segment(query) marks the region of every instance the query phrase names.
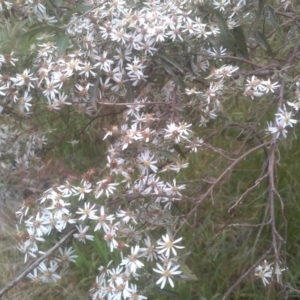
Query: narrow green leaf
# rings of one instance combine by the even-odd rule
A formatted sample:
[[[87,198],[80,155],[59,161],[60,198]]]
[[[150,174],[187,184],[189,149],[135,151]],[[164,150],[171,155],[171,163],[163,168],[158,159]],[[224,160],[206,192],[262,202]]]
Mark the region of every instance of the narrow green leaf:
[[[160,59],[158,63],[163,67],[166,72],[173,76],[175,76],[175,74],[172,68],[165,60],[161,59]]]
[[[97,111],[98,96],[99,92],[99,75],[96,75],[95,81],[93,81],[94,86],[91,89],[91,96],[90,98],[91,104],[95,111]]]
[[[219,29],[220,29],[221,38],[226,48],[233,52],[235,52],[234,41],[234,39],[223,16],[219,11],[216,11],[217,20]]]
[[[274,54],[270,45],[265,37],[260,31],[256,31],[254,35],[255,40],[256,40],[261,47],[270,55],[273,56]]]
[[[285,82],[295,82],[295,78],[292,77],[283,72],[284,73],[279,73],[280,78],[284,79]]]
[[[172,161],[180,161],[180,159],[172,152],[168,150],[157,150],[158,153],[167,159],[171,160]]]
[[[34,29],[29,30],[21,36],[22,40],[26,39],[26,38],[30,39],[34,37],[34,36],[38,34],[42,34],[46,32],[49,33],[54,32],[52,31],[58,32],[61,30],[57,27],[52,26],[48,25],[43,25],[43,26],[32,28]]]
[[[182,272],[182,273],[184,276],[181,275],[181,279],[189,281],[197,281],[199,280],[197,276],[193,273],[185,263],[186,262],[180,262],[180,269]]]
[[[243,57],[247,59],[249,58],[248,51],[247,47],[246,40],[242,27],[243,26],[238,26],[233,29],[233,33],[235,38],[236,43]]]
[[[75,262],[76,266],[80,269],[80,268],[84,268],[89,265],[89,261],[86,258],[86,256],[81,250],[77,244],[78,243],[73,242],[72,245],[74,249],[76,252],[77,257]]]
[[[258,3],[258,10],[256,12],[256,18],[254,22],[253,28],[255,32],[258,30],[258,27],[260,23],[262,17],[264,5],[265,4],[265,0],[259,0]]]
[[[29,22],[29,18],[26,19],[20,22],[16,23],[16,24],[12,29],[10,33],[10,38],[14,39],[19,33],[20,35],[20,31],[22,31],[22,28]]]
[[[173,147],[176,152],[183,158],[185,159],[186,158],[185,155],[178,144],[174,144]]]
[[[127,93],[126,92],[127,96],[127,102],[131,102],[133,103],[135,99],[134,94],[134,92],[131,84],[129,80],[125,82],[126,91]]]
[[[185,84],[182,77],[179,75],[178,76],[174,76],[174,78],[173,78],[175,83],[178,85],[182,93],[185,91]]]
[[[170,290],[165,289],[155,288],[155,289],[159,294],[169,297],[175,297],[175,299],[181,299],[180,296],[182,296],[178,293]]]
[[[184,73],[184,71],[182,67],[180,66],[178,62],[177,62],[167,54],[164,52],[160,50],[160,51],[156,53],[157,56],[161,58],[162,62],[164,60],[174,67],[178,69],[181,73]]]
[[[63,34],[61,35],[59,35],[56,40],[57,50],[58,50],[58,54],[61,55],[65,54],[65,52],[69,44],[69,35]]]
[[[103,240],[100,240],[98,236],[96,234],[94,240],[95,248],[99,256],[100,257],[104,260],[102,261],[108,261],[108,255],[107,246]]]
[[[76,7],[76,11],[79,12],[85,12],[90,10],[93,8],[90,6],[84,5],[80,5]]]
[[[185,84],[182,77],[180,75],[176,75],[173,70],[171,65],[166,61],[162,59],[161,58],[159,63],[162,65],[166,72],[173,76],[173,79],[175,83],[179,86],[181,91],[184,92],[185,90]]]
[[[263,9],[265,4],[265,0],[260,0],[258,1],[259,5],[258,10],[261,14],[263,11]]]
[[[282,39],[283,37],[283,36],[281,28],[278,23],[275,15],[274,10],[271,6],[267,5],[266,8],[267,13],[268,11],[268,15],[267,20],[271,26],[275,28],[277,32],[280,36]]]

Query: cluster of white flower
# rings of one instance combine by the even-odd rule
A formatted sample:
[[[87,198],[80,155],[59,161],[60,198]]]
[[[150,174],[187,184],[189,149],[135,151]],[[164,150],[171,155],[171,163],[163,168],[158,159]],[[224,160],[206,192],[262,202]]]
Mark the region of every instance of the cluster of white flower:
[[[16,126],[18,124],[11,124],[7,125],[3,124],[0,128],[0,158],[6,161],[10,166],[13,162],[14,167],[27,168],[32,165],[34,165],[39,159],[37,153],[46,143],[46,137],[40,132],[33,133],[29,133],[29,128],[25,126],[21,129]],[[4,121],[9,119],[4,116],[2,120]]]
[[[269,265],[265,259],[264,262],[260,265],[258,265],[255,269],[255,276],[256,276],[261,279],[264,285],[265,286],[269,284],[269,281],[275,273],[277,282],[280,283],[281,277],[282,272],[286,270],[285,268],[280,268],[277,264],[274,270],[273,266],[272,268],[273,263],[270,264]]]
[[[182,239],[173,240],[168,233],[155,242],[148,234],[143,238],[144,226],[139,225],[146,222],[151,225],[165,222],[161,219],[165,211],[155,202],[140,210],[120,209],[114,214],[109,214],[108,209],[103,206],[97,209],[95,203],[91,206],[90,202],[85,202],[83,207],[74,212],[81,217],[72,220],[71,203],[62,199],[80,195],[78,188],[67,183],[56,188],[56,192],[52,187],[40,200],[40,212],[25,221],[27,233],[17,232],[16,237],[20,251],[24,252],[26,262],[28,255],[35,257],[39,249],[37,242],[45,242],[44,236],[49,236],[53,230],[61,232],[70,224],[79,223],[76,227],[79,232],[74,234],[74,238],[80,242],[93,241],[96,234],[99,238],[98,230],[103,232],[103,238],[111,252],[117,250],[121,254],[120,264],[114,269],[106,269],[96,280],[96,284],[91,291],[93,300],[99,296],[103,298],[106,296],[110,299],[117,299],[122,296],[126,299],[132,293],[136,293],[136,285],[129,281],[138,279],[140,269],[144,267],[144,262],[160,261],[154,271],[162,274],[157,283],[163,288],[167,281],[174,288],[173,276],[182,273],[178,270],[176,249],[181,249],[185,247],[177,245]],[[60,248],[60,256],[54,256],[49,262],[50,266],[46,268],[45,261],[29,276],[34,283],[41,282],[50,282],[57,281],[64,273],[69,261],[74,261],[75,257],[71,248],[67,248],[63,252]],[[180,191],[184,186],[177,186],[174,179],[174,184],[164,189],[166,194],[173,195],[179,200]],[[161,194],[160,188],[164,185],[157,180],[151,179],[149,184],[155,198]],[[17,214],[20,218],[29,214],[35,203],[26,202]],[[91,191],[85,182],[85,187],[79,189],[88,195]],[[127,256],[123,254],[132,242],[136,244],[131,249]],[[67,264],[59,267],[59,274],[56,271],[61,263]],[[140,247],[142,239],[145,247]],[[47,272],[52,275],[47,277]],[[150,219],[151,210],[153,213]]]
[[[283,104],[283,108],[279,107],[277,113],[275,113],[275,119],[274,124],[270,121],[268,125],[267,131],[275,135],[276,138],[278,138],[282,135],[285,139],[287,136],[287,128],[291,127],[295,127],[293,126],[298,123],[298,120],[294,118],[295,115],[298,111],[299,106],[300,102],[300,95],[299,82],[296,82],[295,98],[292,102],[288,101],[287,100],[287,104],[296,112],[291,111],[293,110],[288,110],[285,104]]]
[[[25,262],[30,256],[37,257],[40,242],[45,249],[46,238],[57,232],[64,233],[71,228],[77,229],[73,237],[76,242],[91,243],[97,238],[107,245],[111,252],[120,251],[120,258],[114,266],[99,267],[100,274],[90,292],[92,299],[148,299],[137,291],[147,292],[148,287],[140,287],[140,278],[145,278],[163,289],[167,283],[174,287],[173,278],[181,273],[177,250],[185,247],[176,244],[183,238],[174,238],[179,218],[174,218],[172,207],[184,199],[183,193],[187,188],[177,177],[177,173],[189,165],[184,161],[186,152],[196,151],[203,146],[203,140],[195,135],[194,126],[205,126],[222,113],[223,97],[230,85],[235,86],[234,75],[239,69],[237,65],[223,64],[227,50],[221,46],[212,49],[210,39],[219,35],[220,30],[215,23],[205,23],[203,18],[193,11],[192,1],[123,1],[90,0],[86,4],[86,10],[83,14],[74,13],[64,26],[65,32],[57,42],[55,36],[42,32],[36,38],[37,42],[31,48],[32,66],[24,68],[12,54],[0,56],[1,71],[0,82],[0,115],[4,117],[13,112],[20,121],[32,117],[37,107],[43,107],[50,114],[60,115],[64,110],[96,119],[100,110],[107,106],[122,107],[116,124],[107,127],[103,138],[112,142],[107,152],[107,162],[101,172],[98,164],[84,175],[80,184],[67,183],[49,188],[39,200],[27,198],[16,214],[25,227],[24,233],[17,231],[18,248],[25,254]],[[21,141],[22,132],[11,135],[12,127],[3,124],[0,128],[0,154],[12,152],[17,165],[29,167],[31,158],[37,158],[35,151],[44,145],[47,139],[40,133],[26,135],[27,140]],[[28,276],[35,283],[54,282],[64,275],[69,262],[75,260],[72,248],[67,248],[41,265]],[[232,10],[230,0],[216,0],[209,5],[224,14],[229,30],[238,25],[238,16],[242,15],[246,0],[239,1]],[[38,1],[27,0],[20,11],[35,15],[38,23],[54,26],[60,22],[58,17],[52,16],[46,7]],[[253,76],[247,82],[244,93],[252,99],[275,91],[278,87],[277,82],[272,83],[270,79],[260,80]],[[270,125],[268,130],[277,136],[286,134],[285,126],[292,127],[296,122],[285,106],[276,113],[276,126]],[[177,57],[185,43],[190,45],[190,67],[183,57]],[[270,277],[270,267],[260,267],[256,272],[261,279]],[[195,121],[190,125],[183,119],[185,109]],[[298,111],[300,99],[289,104]],[[0,4],[0,10],[11,5],[5,2]],[[152,281],[153,272],[158,274],[159,278]],[[10,145],[10,151],[6,150],[3,145]]]
[[[260,97],[268,93],[274,93],[274,89],[275,90],[279,87],[278,82],[272,83],[271,83],[270,79],[266,80],[259,80],[256,76],[252,76],[251,79],[249,77],[247,80],[246,88],[244,92],[244,95],[250,97],[253,101],[254,97]]]
[[[36,96],[35,89],[40,91],[39,98],[44,97],[47,109],[54,112],[63,109],[65,105],[72,106],[78,113],[95,114],[102,99],[109,98],[111,103],[118,102],[119,97],[129,95],[129,85],[138,86],[146,83],[150,72],[154,62],[159,64],[163,61],[165,66],[170,59],[165,52],[169,41],[182,43],[189,40],[199,44],[199,49],[206,48],[206,36],[219,34],[218,28],[213,24],[206,24],[189,9],[189,1],[183,1],[178,5],[169,0],[163,3],[152,1],[139,8],[132,4],[128,4],[124,1],[117,1],[110,3],[103,1],[89,1],[91,9],[88,15],[81,16],[73,15],[70,21],[66,26],[66,33],[72,38],[65,47],[71,49],[61,55],[60,45],[55,43],[55,36],[44,32],[36,38],[38,42],[32,45],[31,52],[35,55],[34,64],[29,68],[14,74],[14,66],[18,61],[14,52],[0,56],[0,62],[4,69],[4,73],[0,78],[0,93],[3,97],[0,104],[0,114],[5,115],[13,108],[21,118],[32,116]],[[198,124],[205,126],[209,120],[216,118],[220,101],[218,97],[222,94],[224,87],[223,79],[230,76],[237,68],[230,65],[225,65],[211,73],[213,77],[221,81],[215,82],[210,82],[210,89],[198,96],[204,101],[199,110],[201,116]],[[21,8],[21,12],[37,14],[37,22],[49,24],[57,21],[53,16],[49,17],[45,6],[38,1],[26,1],[25,5]],[[166,94],[165,102],[169,102],[174,87],[174,83],[171,79],[161,92]],[[136,114],[134,123],[140,126],[149,121],[149,114],[140,115]],[[18,159],[23,161],[23,165],[30,166],[29,154],[19,151]],[[124,139],[123,151],[130,144],[132,139],[139,139],[139,135],[133,136],[129,134]],[[201,68],[197,72],[203,72],[209,67],[208,59],[200,59]],[[236,14],[240,11],[245,1],[240,1],[237,5]],[[146,128],[143,134],[150,134],[151,130]],[[150,92],[151,82],[146,89]],[[9,2],[3,4],[10,8]],[[225,1],[225,7],[231,1]],[[102,2],[102,9],[97,9]],[[134,96],[131,101],[136,102]],[[223,54],[224,48],[219,51]],[[177,97],[181,95],[176,91]]]
[[[272,121],[268,123],[268,128],[265,130],[268,132],[275,135],[276,138],[279,138],[281,135],[286,138],[287,136],[287,127],[293,127],[298,121],[292,117],[295,115],[292,111],[288,111],[285,104],[283,104],[283,108],[279,107],[277,113],[275,113],[275,118],[274,125]],[[257,76],[253,76],[247,80],[246,88],[243,95],[250,97],[252,100],[256,97],[261,97],[269,93],[275,93],[275,90],[279,88],[278,82],[274,82],[272,83],[270,79],[265,80],[261,80],[256,77]],[[292,102],[287,101],[287,104],[292,107],[296,111],[298,111],[298,107],[300,91],[299,90],[299,84],[296,83],[295,100]]]
[[[46,260],[39,264],[38,268],[35,268],[32,273],[28,273],[27,277],[30,278],[33,285],[39,285],[42,283],[50,283],[57,282],[64,275],[66,271],[69,266],[70,262],[75,263],[77,256],[73,254],[74,252],[73,247],[67,248],[59,248],[59,253],[52,255],[51,258]]]

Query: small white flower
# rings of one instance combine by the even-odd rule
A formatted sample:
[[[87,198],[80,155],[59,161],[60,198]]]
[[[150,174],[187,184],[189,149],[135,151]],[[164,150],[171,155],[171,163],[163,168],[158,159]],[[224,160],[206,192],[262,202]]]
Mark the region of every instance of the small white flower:
[[[98,182],[97,183],[97,187],[95,197],[98,198],[104,193],[105,193],[107,197],[109,197],[111,193],[112,195],[116,189],[116,187],[114,187],[118,185],[118,183],[111,183],[106,179],[103,180]]]
[[[137,285],[135,284],[131,284],[131,285],[130,289],[129,287],[127,288],[126,299],[133,300],[144,300],[148,298],[142,295],[138,294],[137,287]]]
[[[115,240],[116,234],[115,230],[111,229],[109,232],[108,230],[104,236],[104,241],[105,239],[109,248],[112,253],[114,249],[118,247],[118,242]]]
[[[122,260],[121,265],[125,265],[127,269],[130,273],[136,273],[136,270],[139,268],[143,267],[145,265],[140,261],[138,260],[139,254],[139,247],[137,244],[135,247],[131,247],[131,254]]]
[[[122,275],[123,267],[119,266],[115,269],[107,269],[107,275],[111,276],[110,277],[108,280],[108,283],[113,286],[114,285],[116,284],[117,285],[123,284],[124,280],[123,282]]]
[[[47,223],[47,217],[43,214],[37,213],[37,215],[35,216],[30,217],[26,222],[25,220],[25,225],[29,227],[33,228],[36,236],[40,237],[47,233],[48,230],[46,226],[45,226]]]
[[[63,214],[69,215],[70,211],[65,207],[71,205],[71,203],[68,203],[61,199],[56,198],[55,195],[57,193],[53,192],[49,198],[51,197],[52,201],[52,205],[46,209],[50,210],[54,210],[54,218],[56,218],[61,219]],[[57,195],[59,195],[58,193]]]
[[[26,276],[31,279],[31,283],[34,285],[40,285],[42,282],[42,275],[38,274],[38,270],[39,269],[35,268],[32,273],[30,273]]]
[[[166,191],[168,195],[177,196],[182,196],[182,193],[181,195],[180,190],[184,190],[186,187],[186,185],[185,184],[181,185],[177,185],[176,180],[177,179],[173,179],[173,185],[167,182],[167,186],[165,190]]]
[[[154,159],[154,153],[151,157],[151,154],[149,150],[146,150],[138,155],[137,160],[139,163],[139,165],[141,172],[145,174],[145,173],[148,174],[149,167],[153,172],[157,173],[158,168],[155,164],[158,162]]]
[[[179,249],[183,249],[185,247],[176,245],[174,245],[182,240],[182,237],[174,241],[171,240],[168,234],[164,235],[166,236],[162,236],[162,240],[160,240],[156,243],[160,246],[155,247],[158,249],[158,254],[164,254],[167,256],[165,257],[170,257],[170,253],[172,250],[173,255],[177,257],[177,253],[175,248]]]
[[[32,227],[28,227],[30,228],[27,228],[28,235],[28,239],[26,240],[24,244],[26,248],[30,249],[31,251],[36,252],[38,251],[38,247],[36,243],[37,241],[44,242],[45,240],[45,239],[37,235],[34,228]]]
[[[279,138],[281,133],[285,139],[287,136],[287,130],[285,129],[283,121],[277,120],[276,119],[276,124],[274,127],[270,121],[268,124],[268,128],[265,130],[273,134],[275,134],[276,138]]]
[[[156,272],[162,275],[162,277],[155,283],[157,284],[161,284],[161,289],[163,289],[166,283],[169,282],[169,285],[170,283],[171,287],[174,287],[174,283],[172,279],[173,274],[174,275],[178,275],[182,273],[181,271],[178,271],[179,265],[177,265],[172,268],[172,262],[169,262],[165,268],[160,265],[161,264],[156,263],[156,265],[158,269],[152,269]]]
[[[78,256],[73,254],[73,253],[75,250],[71,247],[67,248],[67,246],[63,251],[62,248],[59,248],[60,255],[59,257],[59,261],[60,261],[67,265],[71,262],[75,263]]]
[[[268,283],[269,285],[269,282],[267,278],[271,278],[272,277],[273,269],[271,266],[273,264],[267,264],[266,259],[263,264],[255,268],[255,276],[256,276],[261,279],[265,287]]]
[[[285,106],[284,104],[283,109],[279,107],[278,110],[279,112],[275,114],[275,115],[279,122],[277,123],[282,123],[283,128],[284,127],[288,126],[293,127],[293,124],[296,124],[298,120],[292,119],[293,113],[287,111]]]
[[[79,210],[75,213],[83,215],[78,219],[80,220],[84,220],[88,217],[90,219],[95,219],[95,214],[97,210],[96,209],[92,209],[94,208],[96,204],[94,204],[91,208],[90,206],[90,202],[86,202],[88,203],[84,203],[84,209],[80,208],[79,209]]]
[[[131,80],[140,79],[147,77],[147,76],[144,75],[142,71],[146,66],[142,65],[137,57],[134,57],[132,64],[127,63],[127,67],[124,68],[130,72],[127,73]]]
[[[180,129],[180,126],[178,126],[174,123],[170,123],[172,124],[167,125],[167,129],[165,129],[166,135],[165,133],[165,138],[167,138],[172,137],[176,143],[178,143],[180,142],[180,138],[183,137],[183,133]]]
[[[100,209],[100,215],[98,216],[96,215],[94,219],[98,221],[98,222],[94,230],[95,231],[100,230],[102,227],[105,232],[109,231],[110,228],[108,224],[106,223],[110,222],[110,223],[115,219],[114,215],[106,215],[104,206],[101,206]]]
[[[11,80],[16,84],[14,85],[20,86],[27,85],[27,89],[29,92],[31,88],[34,88],[34,86],[32,82],[36,81],[38,79],[33,77],[33,74],[30,74],[30,70],[29,69],[25,69],[22,74],[16,74],[16,78],[11,78]]]
[[[131,220],[132,221],[136,224],[137,224],[135,213],[135,212],[128,209],[126,211],[122,210],[120,210],[116,213],[117,217],[122,218],[122,220],[126,223],[127,223]]]
[[[62,193],[62,196],[69,197],[75,192],[75,189],[67,180],[65,184],[58,187],[57,188],[58,191]]]
[[[229,0],[214,0],[213,3],[213,4],[215,7],[215,9],[219,9],[219,11],[225,11],[225,6],[231,3],[230,2]]]
[[[270,79],[269,79],[265,81],[262,81],[260,86],[260,90],[266,93],[270,93],[268,92],[274,93],[274,89],[277,89],[280,85],[277,83],[279,82],[271,83]]]
[[[292,107],[297,111],[299,110],[300,106],[300,101],[296,100],[298,101],[292,102],[287,101],[287,104]]]
[[[59,265],[55,262],[51,260],[49,263],[51,267],[47,267],[45,263],[43,261],[38,267],[38,268],[43,274],[41,277],[42,281],[45,283],[51,283],[56,282],[62,277],[55,273],[56,269],[57,271],[58,266]]]
[[[261,92],[260,92],[254,88],[248,87],[247,86],[244,92],[244,96],[247,96],[250,97],[253,101],[254,97],[260,97],[265,93]]]
[[[85,184],[81,187],[77,187],[75,188],[77,192],[73,194],[75,195],[79,194],[80,195],[78,201],[79,201],[85,198],[86,194],[90,193],[92,190],[91,186],[93,186],[89,183],[83,183]]]
[[[76,224],[76,228],[78,229],[79,233],[74,234],[73,236],[80,241],[85,243],[85,239],[93,241],[94,240],[94,236],[90,235],[87,235],[86,233],[89,228],[89,226],[85,226],[83,229],[81,223],[78,227]]]
[[[194,86],[193,88],[190,89],[186,88],[185,90],[185,94],[190,95],[197,94],[201,94],[201,92],[196,90]]]
[[[139,251],[140,251],[142,256],[146,256],[147,257],[147,261],[153,261],[153,259],[157,259],[157,256],[155,248],[152,244],[149,236],[147,236],[144,240],[144,242],[146,246],[146,248],[140,248]]]

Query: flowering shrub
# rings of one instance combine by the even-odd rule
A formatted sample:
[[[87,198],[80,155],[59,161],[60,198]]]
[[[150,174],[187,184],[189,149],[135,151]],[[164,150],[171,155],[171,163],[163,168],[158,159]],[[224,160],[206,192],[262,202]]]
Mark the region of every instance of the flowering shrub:
[[[262,279],[264,286],[273,280],[281,284],[282,259],[279,244],[285,240],[279,235],[275,221],[275,198],[284,203],[274,185],[276,148],[295,128],[300,100],[300,83],[294,63],[299,51],[300,43],[294,43],[296,32],[294,26],[286,27],[284,21],[296,8],[290,0],[268,5],[261,1],[231,0],[199,1],[183,0],[116,1],[95,0],[77,4],[66,1],[27,1],[13,3],[3,0],[1,4],[2,43],[0,89],[0,111],[2,122],[0,129],[0,152],[3,163],[11,169],[39,168],[43,163],[43,153],[55,148],[57,140],[70,143],[75,148],[77,143],[84,143],[84,133],[101,118],[106,120],[103,128],[97,129],[97,135],[109,143],[104,160],[100,159],[77,181],[55,184],[38,197],[27,197],[16,214],[20,222],[15,236],[19,250],[24,253],[24,261],[41,256],[41,262],[28,270],[27,277],[35,284],[56,282],[65,275],[70,264],[76,261],[77,254],[71,244],[105,243],[110,252],[118,252],[118,258],[99,267],[99,274],[89,292],[91,299],[145,299],[156,285],[161,289],[175,286],[178,280],[195,279],[193,274],[186,271],[184,260],[191,253],[180,230],[190,222],[204,202],[229,175],[235,166],[256,151],[263,149],[266,156],[261,175],[229,208],[229,213],[238,209],[246,197],[264,180],[268,180],[269,222],[272,237],[271,246],[230,289],[224,298],[250,273]],[[207,173],[197,182],[204,185],[201,194],[191,181],[183,181],[181,175],[189,166],[189,157],[200,151],[214,152],[227,163],[224,171]],[[238,150],[221,149],[213,145],[213,137],[230,128],[237,128],[245,140]],[[268,41],[272,38],[275,45],[291,43],[294,47],[288,55],[278,57]],[[69,120],[86,122],[77,139],[67,134],[72,126]],[[49,237],[57,235],[65,239],[53,248]],[[274,255],[273,267],[265,262],[261,264],[272,251]],[[247,103],[248,111],[239,112],[239,100]],[[181,208],[190,203],[188,211],[183,213]],[[251,138],[256,140],[255,145],[246,142]],[[47,128],[38,125],[44,122],[48,124]]]

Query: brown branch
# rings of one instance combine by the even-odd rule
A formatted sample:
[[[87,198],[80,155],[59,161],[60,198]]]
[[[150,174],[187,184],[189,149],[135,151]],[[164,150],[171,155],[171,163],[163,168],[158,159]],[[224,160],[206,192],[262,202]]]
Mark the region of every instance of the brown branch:
[[[277,144],[276,132],[275,134],[274,132],[272,139],[272,144],[270,148],[268,163],[268,167],[269,189],[269,209],[271,225],[272,245],[275,257],[276,265],[279,265],[280,261],[279,256],[277,242],[277,237],[278,235],[276,227],[275,214],[274,195],[276,192],[274,176],[275,172],[275,152]],[[282,80],[280,88],[278,104],[277,105],[277,110],[279,109],[283,102],[284,94],[284,81]],[[276,124],[276,117],[274,121]]]
[[[167,102],[147,102],[137,103],[133,102],[119,103],[104,102],[100,102],[99,100],[98,104],[108,106],[122,106],[126,105],[130,106],[145,105],[170,105],[173,103]]]
[[[261,262],[262,261],[268,256],[272,249],[272,245],[254,264],[241,276],[239,278],[226,292],[223,296],[222,299],[223,300],[227,299],[227,298],[238,285],[254,270],[256,266],[260,264]]]
[[[269,209],[271,225],[272,245],[276,262],[276,266],[280,266],[280,261],[277,240],[278,238],[281,242],[285,242],[283,238],[279,234],[276,227],[275,212],[275,205],[274,201],[275,195],[280,198],[281,204],[281,210],[284,217],[283,211],[284,207],[283,202],[275,186],[275,153],[277,145],[276,133],[274,133],[272,139],[272,144],[270,148],[268,163],[269,190]],[[286,64],[283,66],[282,71],[291,67],[300,49],[300,42],[299,40],[294,49]],[[283,104],[284,100],[284,95],[285,83],[282,79],[280,88],[278,101],[277,106],[277,112]],[[274,121],[276,124],[276,117]]]
[[[277,264],[279,264],[279,257],[277,245],[277,234],[275,218],[274,196],[276,190],[274,180],[274,175],[275,169],[274,171],[275,159],[275,148],[276,144],[274,142],[270,150],[268,167],[269,187],[269,203],[270,217],[271,223],[272,241],[272,245],[275,257],[276,263]],[[272,139],[276,139],[275,133]]]
[[[214,152],[219,154],[226,159],[232,161],[236,160],[235,159],[228,156],[229,155],[224,154],[224,151],[221,149],[216,148],[212,146],[209,144],[203,142],[201,145],[203,148],[206,148],[213,151]]]
[[[260,149],[269,145],[270,145],[270,142],[266,142],[264,143],[259,145],[251,149],[242,155],[238,158],[228,167],[223,172],[216,180],[214,183],[200,199],[196,204],[196,206],[195,208],[199,206],[204,200],[213,190],[214,188],[223,178],[228,173],[233,169],[233,167],[243,160],[249,155],[253,152],[254,152]]]
[[[176,95],[177,91],[177,85],[175,85],[172,92],[172,99],[171,97],[172,103],[172,114],[171,118],[172,122],[176,122],[175,117],[177,117],[176,110],[177,99]]]
[[[191,211],[190,211],[186,217],[187,220],[196,210],[197,210],[199,206],[212,192],[217,185],[238,163],[244,160],[247,156],[256,151],[260,149],[269,145],[270,145],[270,141],[265,143],[261,144],[251,149],[242,155],[238,158],[223,171],[222,173],[215,181],[200,198],[195,204],[195,205]],[[183,224],[177,229],[175,236],[178,232],[182,228]]]
[[[228,227],[255,227],[253,228],[258,227],[265,226],[270,224],[272,222],[270,221],[267,222],[258,224],[254,224],[240,223],[233,223],[228,225]]]
[[[264,179],[269,175],[267,174],[265,174],[259,178],[255,181],[255,184],[246,190],[239,198],[235,203],[235,204],[228,209],[228,213],[231,213],[231,210],[235,208],[236,207],[241,204],[245,197],[253,191],[261,182]]]
[[[298,53],[300,49],[300,39],[294,48],[293,51],[288,60],[286,64],[283,68],[283,69],[291,66]]]
[[[248,128],[246,127],[244,128],[249,130],[249,131],[244,140],[244,141],[240,147],[240,150],[234,152],[237,154],[239,154],[241,149],[244,149],[244,147],[247,141],[252,134],[253,132],[253,136],[261,143],[263,143],[264,142],[262,138],[260,137],[259,133],[256,132],[255,127],[260,123],[262,119],[269,110],[273,102],[274,101],[270,101],[266,107],[257,119],[254,124],[249,124]],[[268,152],[264,147],[264,154],[267,161],[268,158]]]
[[[49,250],[41,257],[32,264],[18,276],[3,288],[0,292],[0,298],[5,294],[20,281],[29,273],[47,258],[64,243],[67,239],[71,237],[74,232],[76,232],[76,230],[77,229],[73,228],[67,234]]]
[[[236,78],[238,78],[240,74],[246,76],[253,76],[251,75],[260,76],[270,76],[274,74],[275,72],[275,70],[273,69],[260,69],[258,70],[251,71],[249,72],[241,71],[241,72],[236,74],[231,77]]]
[[[263,68],[264,67],[260,65],[255,62],[252,61],[244,58],[238,57],[227,55],[214,55],[200,52],[196,54],[213,59],[218,59],[222,60],[222,59],[226,60],[226,59],[238,61],[244,62],[248,64],[252,65],[259,68]]]

